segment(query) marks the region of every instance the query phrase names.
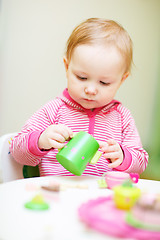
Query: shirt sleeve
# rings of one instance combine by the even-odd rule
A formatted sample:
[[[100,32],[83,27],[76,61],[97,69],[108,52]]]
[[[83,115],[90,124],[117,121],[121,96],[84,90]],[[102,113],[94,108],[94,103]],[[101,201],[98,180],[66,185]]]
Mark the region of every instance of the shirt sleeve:
[[[140,174],[144,171],[147,166],[148,162],[148,153],[143,149],[139,134],[135,124],[135,122],[129,110],[121,106],[120,107],[119,111],[121,112],[122,130],[122,138],[121,147],[123,151],[124,155],[124,159],[121,165],[118,166],[115,170],[128,172],[131,173],[136,173]]]
[[[26,165],[35,166],[39,164],[41,160],[45,155],[49,151],[41,151],[38,147],[38,140],[41,133],[49,126],[54,123],[59,107],[60,103],[56,101],[52,101],[47,104],[35,113],[26,123],[23,127],[20,133],[17,134],[13,139],[10,147],[10,151],[15,160],[21,164]]]

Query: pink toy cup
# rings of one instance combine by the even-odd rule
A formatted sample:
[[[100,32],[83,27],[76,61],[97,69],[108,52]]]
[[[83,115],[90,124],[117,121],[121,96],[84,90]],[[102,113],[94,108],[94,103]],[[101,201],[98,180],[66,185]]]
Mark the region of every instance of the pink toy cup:
[[[111,189],[116,186],[119,185],[121,185],[124,181],[129,180],[130,180],[134,183],[137,183],[139,178],[139,175],[135,173],[128,173],[116,171],[110,171],[112,172],[108,172],[104,174],[103,173],[103,177],[104,177],[108,188]]]

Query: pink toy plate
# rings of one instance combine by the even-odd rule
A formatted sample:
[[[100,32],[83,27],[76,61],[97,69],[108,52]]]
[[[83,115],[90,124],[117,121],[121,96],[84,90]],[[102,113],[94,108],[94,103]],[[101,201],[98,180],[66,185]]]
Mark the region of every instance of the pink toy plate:
[[[153,239],[156,240],[160,240],[160,232],[155,232],[141,229],[135,228],[129,225],[125,222],[126,212],[127,211],[117,209],[114,205],[114,204],[111,197],[100,197],[98,198],[93,200],[89,200],[88,202],[81,205],[79,209],[79,215],[81,220],[85,222],[88,226],[103,233],[121,238],[126,238],[130,237],[134,239],[143,240],[149,240]]]

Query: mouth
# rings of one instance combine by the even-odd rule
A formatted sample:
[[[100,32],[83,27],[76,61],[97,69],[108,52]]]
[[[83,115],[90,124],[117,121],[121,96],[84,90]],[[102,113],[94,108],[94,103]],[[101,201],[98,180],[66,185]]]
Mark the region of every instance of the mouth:
[[[96,100],[90,99],[84,99],[84,101],[90,102],[94,102]]]

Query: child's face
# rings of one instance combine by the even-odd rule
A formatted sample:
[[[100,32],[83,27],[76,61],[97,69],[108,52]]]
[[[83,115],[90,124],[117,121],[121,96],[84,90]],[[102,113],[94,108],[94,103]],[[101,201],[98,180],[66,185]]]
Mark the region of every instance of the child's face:
[[[125,73],[125,66],[124,59],[115,47],[109,46],[110,47],[95,45],[80,45],[74,49],[70,62],[64,57],[64,62],[66,70],[66,74],[68,81],[68,91],[71,97],[78,103],[82,106],[87,109],[92,109],[104,106],[105,105],[112,101],[114,97],[122,82],[128,77],[129,73]]]

